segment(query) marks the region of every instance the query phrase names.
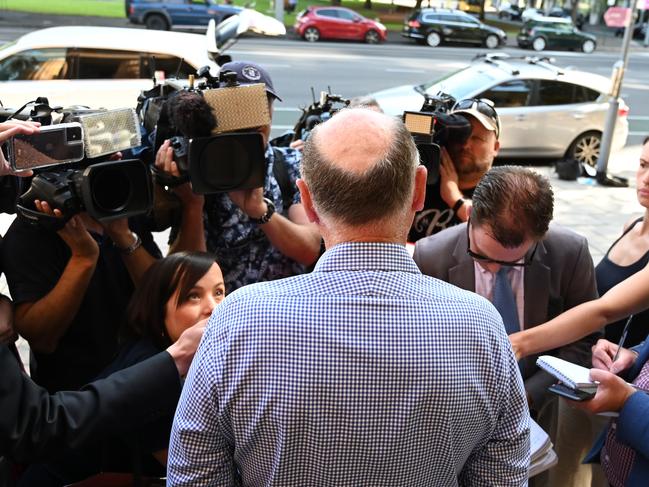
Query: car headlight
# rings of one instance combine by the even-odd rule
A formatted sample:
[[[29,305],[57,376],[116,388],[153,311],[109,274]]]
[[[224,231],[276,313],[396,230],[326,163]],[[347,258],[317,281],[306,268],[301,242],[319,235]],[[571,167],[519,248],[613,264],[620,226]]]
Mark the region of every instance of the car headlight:
[[[380,22],[376,22],[376,25],[379,29],[383,31],[387,31],[387,29],[385,25]]]

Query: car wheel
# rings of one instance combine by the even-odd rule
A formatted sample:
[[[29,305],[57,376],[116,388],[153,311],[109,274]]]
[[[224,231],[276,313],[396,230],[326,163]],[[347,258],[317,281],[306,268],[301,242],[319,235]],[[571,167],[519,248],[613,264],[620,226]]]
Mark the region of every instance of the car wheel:
[[[546,47],[546,43],[545,39],[541,37],[538,37],[533,40],[532,45],[533,49],[536,51],[543,51]]]
[[[169,30],[169,25],[167,21],[164,16],[157,14],[151,14],[146,18],[145,23],[147,29],[156,30]]]
[[[582,44],[582,51],[585,53],[592,53],[595,49],[595,42],[591,40],[585,40]]]
[[[436,32],[434,31],[427,34],[426,41],[427,45],[431,47],[436,47],[440,45],[441,41],[441,36]]]
[[[592,167],[596,167],[600,152],[601,144],[601,133],[597,132],[588,132],[581,135],[575,139],[569,148],[566,156],[568,159],[572,159]]]
[[[378,33],[374,30],[369,30],[365,35],[365,42],[369,44],[376,44],[380,42],[380,37]]]
[[[304,32],[303,36],[306,41],[311,42],[317,42],[320,38],[320,33],[318,29],[314,27],[308,27]]]
[[[486,37],[484,42],[486,47],[490,49],[494,49],[498,47],[500,43],[499,37],[493,34],[491,34]]]

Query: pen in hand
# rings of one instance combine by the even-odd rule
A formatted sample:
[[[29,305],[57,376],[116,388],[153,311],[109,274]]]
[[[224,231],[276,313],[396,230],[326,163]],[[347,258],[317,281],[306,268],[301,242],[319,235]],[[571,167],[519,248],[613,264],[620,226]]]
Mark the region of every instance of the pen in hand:
[[[616,361],[619,356],[621,349],[622,349],[628,333],[629,327],[630,324],[633,318],[633,315],[630,315],[627,320],[624,326],[616,352],[612,360],[613,364]]]

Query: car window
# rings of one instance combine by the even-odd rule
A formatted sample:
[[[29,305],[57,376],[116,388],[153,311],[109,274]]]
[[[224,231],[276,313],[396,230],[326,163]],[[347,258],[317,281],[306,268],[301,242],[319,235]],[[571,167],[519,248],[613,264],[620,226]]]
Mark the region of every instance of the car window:
[[[473,96],[479,90],[481,86],[489,86],[494,84],[495,79],[487,73],[471,66],[469,66],[432,82],[423,84],[418,87],[418,91],[423,91],[432,96],[436,95],[440,91],[451,95],[459,100]]]
[[[320,9],[322,10],[317,10],[317,15],[332,18],[338,18],[337,11],[333,9]]]
[[[62,48],[54,49],[39,49],[29,50],[14,54],[0,62],[0,81],[25,80],[48,80],[65,79],[68,74],[70,63],[66,56],[66,49]]]
[[[338,17],[345,20],[353,21],[355,15],[350,12],[343,10],[338,10],[337,13]]]
[[[580,103],[595,102],[599,98],[601,94],[597,91],[583,86],[578,85],[574,85],[574,92],[575,94],[574,99],[574,103]]]
[[[150,77],[150,73],[155,72],[151,68],[154,59],[155,71],[164,71],[166,79],[174,77],[186,79],[191,74],[196,74],[196,68],[177,57],[169,55],[156,53],[142,53],[142,68],[143,78]]]
[[[519,107],[526,106],[530,98],[530,93],[532,92],[533,82],[530,80],[517,79],[502,83],[480,94],[477,98],[485,98],[493,101],[496,108]]]
[[[555,105],[575,103],[577,93],[579,86],[574,84],[565,82],[548,80],[540,80],[538,92],[538,105]]]
[[[77,75],[78,79],[135,79],[149,76],[142,76],[140,72],[140,57],[138,52],[119,51],[115,50],[89,49],[80,49],[76,51],[78,58],[78,71]]]
[[[439,21],[439,16],[436,14],[426,14],[425,16],[424,14],[423,21],[426,22],[435,22]]]
[[[456,22],[457,20],[455,16],[454,15],[446,14],[441,14],[440,13],[439,18],[440,21],[445,23],[450,22]]]

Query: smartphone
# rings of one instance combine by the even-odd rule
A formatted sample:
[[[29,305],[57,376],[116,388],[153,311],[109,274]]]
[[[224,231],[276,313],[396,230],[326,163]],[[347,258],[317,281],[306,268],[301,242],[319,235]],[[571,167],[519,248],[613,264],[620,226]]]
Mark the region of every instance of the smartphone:
[[[595,396],[595,391],[586,391],[578,389],[574,389],[560,383],[549,386],[548,391],[566,398],[577,401],[585,401],[591,399]]]
[[[79,161],[84,157],[83,129],[81,123],[73,122],[61,124],[42,126],[39,132],[30,135],[18,134],[10,138],[8,146],[8,156],[10,165],[14,170],[19,171],[34,169],[54,165]]]

